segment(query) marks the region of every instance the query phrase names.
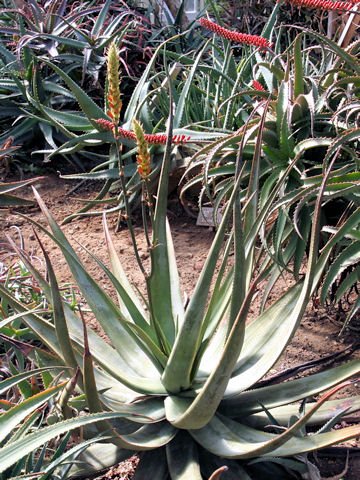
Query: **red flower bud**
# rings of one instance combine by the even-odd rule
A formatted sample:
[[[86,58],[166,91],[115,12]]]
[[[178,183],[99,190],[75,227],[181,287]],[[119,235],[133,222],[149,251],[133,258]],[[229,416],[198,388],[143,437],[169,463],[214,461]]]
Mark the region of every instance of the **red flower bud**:
[[[265,91],[265,90],[261,83],[256,80],[253,80],[253,88],[256,90],[261,91]]]

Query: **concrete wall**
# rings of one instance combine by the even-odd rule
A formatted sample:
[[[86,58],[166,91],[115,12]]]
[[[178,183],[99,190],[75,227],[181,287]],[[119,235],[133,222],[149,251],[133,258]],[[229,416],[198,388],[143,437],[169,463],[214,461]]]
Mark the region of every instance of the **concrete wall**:
[[[193,21],[196,17],[198,13],[204,8],[204,0],[187,0],[185,10],[186,15],[189,21]],[[164,0],[141,0],[136,3],[141,6],[145,8],[151,5],[156,5],[159,9],[159,13],[161,13],[161,17],[166,24],[166,19],[167,17],[164,12],[165,10],[169,14],[171,18],[173,18],[168,7],[167,6]]]

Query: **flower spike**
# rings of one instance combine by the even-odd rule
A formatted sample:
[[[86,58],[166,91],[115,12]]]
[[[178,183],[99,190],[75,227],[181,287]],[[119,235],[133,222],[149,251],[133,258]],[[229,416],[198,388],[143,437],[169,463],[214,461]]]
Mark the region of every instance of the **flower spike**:
[[[115,126],[119,125],[120,114],[122,103],[120,96],[120,82],[121,80],[119,74],[119,53],[115,42],[111,42],[108,48],[107,53],[107,70],[108,90],[108,94],[107,98],[108,102],[108,109],[107,114],[112,120]]]
[[[138,154],[137,158],[138,168],[138,172],[143,179],[147,179],[151,171],[150,158],[150,154],[148,150],[148,144],[145,138],[145,134],[141,125],[135,118],[132,123],[132,127],[134,131],[138,148]]]
[[[164,134],[144,134],[144,138],[148,144],[161,145],[165,145],[167,141],[167,136]],[[93,120],[98,124],[101,129],[112,131],[115,135],[115,127],[114,123],[108,120],[104,119],[97,119]],[[117,133],[118,136],[132,141],[137,142],[137,138],[135,133],[119,127],[118,126]],[[179,134],[172,137],[172,142],[177,145],[179,144],[183,144],[189,141],[191,137],[183,134]]]
[[[122,128],[118,128],[118,135],[123,138],[125,138],[132,141],[136,142],[136,136],[134,132],[129,131]]]
[[[100,119],[94,119],[94,120],[98,125],[101,129],[106,130],[112,131],[113,132],[115,127],[114,123],[108,120],[102,118]]]
[[[304,7],[310,9],[318,9],[336,11],[350,11],[354,4],[359,3],[360,0],[343,1],[321,0],[283,0],[288,3],[294,6],[299,7]]]
[[[182,135],[178,134],[178,135],[173,136],[172,141],[176,144],[181,144],[185,143],[189,141],[191,137],[183,134]]]
[[[163,134],[153,135],[145,134],[146,141],[150,144],[160,144],[165,145],[167,141],[167,136]],[[190,140],[190,136],[183,135],[177,134],[179,135],[174,135],[172,138],[172,142],[176,144],[182,144],[187,142]]]
[[[205,18],[201,18],[199,21],[201,26],[209,30],[214,32],[220,36],[228,40],[249,45],[253,45],[261,48],[272,47],[268,40],[260,36],[245,34],[231,31]]]

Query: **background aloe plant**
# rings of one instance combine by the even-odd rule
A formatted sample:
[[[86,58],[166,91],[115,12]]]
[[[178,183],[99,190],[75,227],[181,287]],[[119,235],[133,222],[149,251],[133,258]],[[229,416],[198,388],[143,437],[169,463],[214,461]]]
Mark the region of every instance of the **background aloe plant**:
[[[104,49],[115,37],[121,45],[121,59],[122,67],[127,77],[124,81],[124,88],[131,88],[135,77],[141,75],[143,60],[151,49],[144,50],[144,43],[148,33],[148,22],[144,17],[125,5],[121,7],[108,0],[101,5],[85,4],[78,5],[65,1],[55,1],[50,6],[35,1],[16,8],[3,8],[0,18],[0,32],[2,36],[0,46],[0,100],[2,104],[1,119],[3,130],[0,136],[0,141],[11,135],[19,142],[25,143],[27,151],[33,154],[33,161],[39,163],[39,155],[46,162],[50,161],[49,153],[74,136],[73,131],[84,129],[88,130],[90,126],[81,113],[77,111],[76,99],[71,91],[61,85],[62,79],[52,70],[38,61],[38,57],[43,55],[45,59],[61,64],[64,71],[75,82],[81,84],[90,96],[102,100],[103,94],[102,84],[103,66],[105,62]],[[75,171],[88,169],[95,159],[91,152],[73,153],[62,156],[62,160],[69,161]],[[131,64],[137,65],[132,69]]]
[[[263,38],[274,40],[274,51],[260,52],[245,46],[236,50],[228,39],[210,38],[190,52],[170,49],[173,42],[179,43],[189,32],[184,32],[165,41],[155,52],[132,95],[121,121],[123,128],[128,129],[134,116],[141,120],[147,133],[162,131],[169,113],[166,89],[169,74],[172,80],[173,98],[177,107],[174,119],[175,134],[184,134],[190,137],[190,141],[174,152],[172,168],[187,168],[185,176],[187,180],[182,189],[182,199],[186,207],[187,195],[190,191],[191,202],[200,189],[200,202],[220,199],[233,179],[237,144],[241,139],[250,115],[254,133],[247,143],[244,156],[251,158],[256,140],[256,129],[261,117],[261,99],[271,98],[263,141],[263,159],[261,169],[264,181],[271,175],[273,179],[294,155],[298,144],[307,139],[312,142],[312,148],[318,148],[320,160],[329,139],[333,139],[344,130],[344,124],[339,121],[337,130],[333,121],[340,92],[331,84],[331,79],[352,73],[348,80],[336,82],[337,89],[345,89],[360,67],[353,53],[356,45],[344,50],[325,36],[295,29],[295,39],[284,48],[285,29],[275,29],[276,23],[281,6],[279,2],[262,31]],[[119,185],[117,168],[111,157],[88,173],[66,176],[75,179],[106,179],[105,187],[97,198],[79,213],[83,214],[92,207],[113,205],[112,210],[124,208],[122,197],[115,189]],[[289,177],[288,190],[301,184],[301,175],[311,176],[321,172],[321,162],[314,162],[304,149],[304,156]],[[139,202],[140,184],[135,167],[132,145],[124,140],[126,146],[124,160],[126,165],[125,174],[128,178],[128,189],[132,191],[131,203]],[[76,136],[49,156],[94,146],[96,133]],[[90,112],[89,102],[79,90],[76,95],[89,119],[98,114],[94,111]],[[159,166],[162,152],[157,146],[158,155],[153,151],[153,162]],[[219,138],[219,146],[212,152],[209,142]],[[153,170],[153,182],[156,186],[159,168]],[[357,168],[356,157],[351,152],[352,168]],[[105,199],[111,184],[115,194]],[[111,137],[103,135],[103,142],[111,142]],[[158,68],[159,61],[165,62],[165,68]],[[95,209],[87,214],[96,214],[103,210]],[[343,113],[355,112],[347,106]],[[340,166],[348,159],[343,154]],[[319,49],[322,61],[317,61]],[[314,49],[306,48],[310,42]],[[199,33],[206,35],[202,28]]]
[[[325,165],[336,156],[330,175],[331,187],[325,189],[323,200],[322,221],[323,228],[322,239],[326,237],[339,220],[343,206],[348,206],[347,217],[358,208],[358,164],[356,150],[359,136],[355,118],[357,94],[349,91],[349,83],[358,77],[359,64],[354,54],[356,45],[343,49],[331,40],[322,35],[301,30],[284,55],[281,51],[279,42],[275,47],[277,54],[269,62],[263,61],[254,66],[254,90],[242,85],[243,77],[240,73],[237,81],[240,92],[234,91],[218,108],[226,113],[225,118],[233,119],[235,111],[237,119],[249,119],[238,125],[240,129],[223,137],[215,144],[206,145],[198,150],[190,160],[180,195],[186,207],[194,192],[200,192],[199,205],[213,204],[215,208],[214,215],[226,199],[234,182],[237,146],[242,141],[244,145],[243,159],[248,160],[253,154],[260,132],[262,145],[259,175],[263,202],[267,197],[268,191],[293,160],[297,159],[283,186],[284,201],[289,207],[288,215],[281,211],[282,200],[272,211],[268,222],[276,222],[274,245],[281,245],[280,238],[285,234],[289,240],[285,255],[281,247],[274,253],[283,265],[289,265],[290,259],[294,260],[292,267],[297,278],[307,247],[307,243],[310,233],[308,218],[309,212],[313,210],[317,193],[323,178],[325,153]],[[318,48],[325,52],[321,62],[315,62],[306,46],[308,37],[319,41]],[[341,271],[334,266],[323,288],[321,297],[323,302],[329,293],[329,285],[334,283]],[[251,175],[250,162],[245,162],[242,188],[245,193]],[[356,282],[357,274],[353,273],[347,280],[347,291]],[[264,116],[265,98],[269,99],[263,128],[259,128]],[[355,306],[350,316],[358,310]],[[353,263],[358,260],[354,254]],[[342,288],[339,293],[345,294]]]
[[[238,73],[235,58],[228,41],[223,50],[219,46],[208,41],[191,52],[173,51],[173,44],[181,42],[190,32],[184,32],[167,39],[158,46],[134,90],[121,119],[121,127],[128,130],[134,117],[141,119],[147,134],[157,133],[165,131],[169,110],[166,88],[169,83],[168,76],[172,79],[172,93],[176,108],[174,119],[174,134],[190,137],[186,145],[175,149],[171,170],[186,166],[189,158],[197,148],[197,144],[207,142],[223,137],[239,125],[244,125],[244,118],[238,119],[230,112],[224,120],[218,116],[219,105],[236,91],[240,84],[240,78],[245,78],[246,90],[252,81],[251,66],[255,60],[254,53],[245,49],[239,63],[245,64]],[[124,208],[123,198],[118,193],[106,199],[103,198],[111,186],[117,186],[118,170],[110,151],[110,159],[101,163],[88,173],[65,176],[74,179],[99,179],[106,180],[105,186],[93,203],[89,203],[86,209],[103,204],[115,204],[112,211]],[[113,143],[112,137],[100,131],[91,130],[89,126],[82,135],[74,134],[70,140],[49,154],[49,159],[55,155],[73,153],[107,143]],[[90,124],[95,125],[93,120],[104,117],[104,113],[92,103],[87,94],[72,82],[67,74],[54,65],[48,63],[61,77],[75,96]],[[130,203],[138,201],[141,188],[135,166],[133,144],[125,137],[123,156],[125,164],[124,174],[128,178],[127,189],[133,192]],[[153,153],[153,163],[158,166],[153,171],[152,178],[156,189],[161,161],[162,149],[155,145]],[[264,30],[266,35],[270,36],[275,24],[277,7]],[[159,70],[158,65],[160,61],[165,63],[164,68]],[[99,210],[94,210],[86,214],[98,214]],[[85,208],[78,213],[85,214]],[[241,96],[238,102],[243,103]],[[70,220],[73,216],[64,221]]]
[[[0,183],[0,214],[4,214],[4,209],[11,207],[23,205],[32,205],[34,202],[30,200],[19,197],[12,194],[14,191],[38,181],[43,177],[39,177],[26,180],[15,182]]]

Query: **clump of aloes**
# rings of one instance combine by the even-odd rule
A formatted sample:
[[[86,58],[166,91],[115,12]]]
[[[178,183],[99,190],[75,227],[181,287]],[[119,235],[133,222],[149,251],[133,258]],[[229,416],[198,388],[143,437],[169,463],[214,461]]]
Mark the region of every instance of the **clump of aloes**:
[[[339,400],[327,400],[360,371],[359,360],[310,376],[270,386],[261,386],[257,383],[268,373],[293,337],[334,244],[334,237],[323,247],[321,255],[317,256],[321,197],[327,181],[327,174],[321,185],[313,218],[307,274],[256,318],[248,322],[249,310],[259,283],[280,267],[274,265],[268,238],[267,248],[261,248],[267,218],[296,159],[281,175],[259,207],[259,179],[260,143],[257,144],[251,166],[252,175],[246,194],[238,195],[243,173],[241,168],[243,144],[239,147],[235,180],[209,253],[190,300],[184,305],[169,224],[166,217],[172,117],[170,113],[167,142],[157,194],[154,200],[146,189],[150,166],[146,138],[139,123],[134,119],[133,127],[138,146],[138,166],[143,184],[144,214],[149,210],[151,233],[144,221],[151,261],[149,273],[142,265],[133,235],[135,253],[146,282],[147,298],[140,298],[126,277],[104,218],[104,230],[111,266],[111,271],[93,254],[95,259],[111,281],[118,298],[117,304],[85,269],[76,253],[36,192],[36,197],[52,233],[37,225],[59,245],[87,304],[111,341],[111,346],[92,331],[83,333],[82,319],[61,298],[49,257],[45,254],[50,282],[45,281],[18,249],[19,254],[38,281],[54,308],[54,325],[20,303],[0,286],[1,294],[16,312],[24,314],[24,320],[54,355],[38,350],[36,360],[45,365],[66,365],[81,372],[76,389],[84,392],[90,414],[58,423],[33,436],[28,435],[20,451],[16,442],[0,449],[0,470],[8,467],[17,454],[23,456],[26,449],[36,448],[48,439],[79,425],[84,426],[84,435],[91,434],[85,424],[96,422],[97,430],[107,434],[108,445],[98,444],[83,453],[82,460],[88,463],[87,468],[103,468],[124,458],[134,451],[143,452],[135,478],[188,479],[218,478],[227,469],[236,478],[262,478],[271,471],[274,478],[283,478],[286,467],[301,472],[306,470],[304,459],[298,455],[360,435],[360,427],[356,425],[333,431],[329,430],[344,414],[360,408],[360,399],[356,397]],[[306,426],[328,421],[327,427],[313,435],[306,435]],[[300,406],[295,403],[329,389],[320,399]],[[353,221],[337,232],[337,239],[352,227]],[[131,216],[127,210],[127,222],[132,233]],[[116,142],[119,138],[117,129],[111,126]],[[122,166],[118,147],[120,173]],[[74,466],[72,473],[80,473]]]

